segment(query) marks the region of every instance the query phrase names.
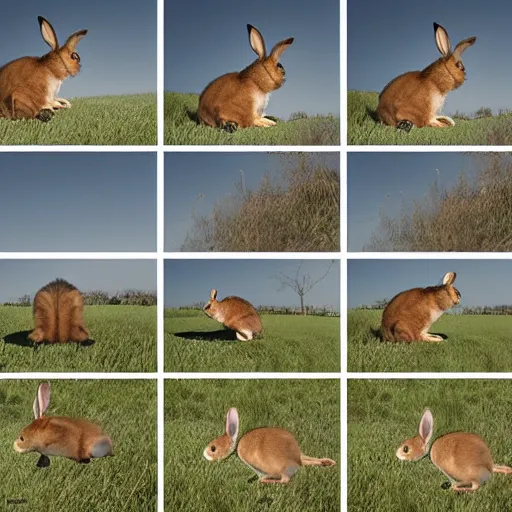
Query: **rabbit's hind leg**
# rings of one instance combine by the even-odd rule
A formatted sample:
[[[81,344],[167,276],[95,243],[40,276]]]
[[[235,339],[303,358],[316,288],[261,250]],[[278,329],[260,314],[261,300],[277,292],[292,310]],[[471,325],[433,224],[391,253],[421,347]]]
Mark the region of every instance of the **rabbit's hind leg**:
[[[264,117],[259,117],[254,120],[254,126],[259,127],[268,127],[275,126],[276,122],[268,118]]]
[[[477,490],[480,486],[480,484],[477,480],[473,480],[469,482],[454,482],[451,487],[452,491],[457,492],[473,492]]]

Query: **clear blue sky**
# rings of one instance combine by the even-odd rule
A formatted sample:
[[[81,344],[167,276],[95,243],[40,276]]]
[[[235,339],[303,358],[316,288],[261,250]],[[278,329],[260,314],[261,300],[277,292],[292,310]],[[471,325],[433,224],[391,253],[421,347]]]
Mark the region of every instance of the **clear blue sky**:
[[[157,52],[157,0],[86,0],[82,2],[61,0],[17,0],[13,2],[2,1],[2,10],[0,38],[0,65],[23,56],[40,56],[51,50],[41,37],[37,16],[41,15],[50,21],[56,31],[60,44],[64,44],[68,36],[81,29],[89,29],[88,34],[77,44],[77,50],[81,57],[82,67],[81,73],[76,78],[69,78],[63,83],[60,93],[65,98],[148,92],[156,92]]]
[[[136,289],[146,291],[156,291],[156,262],[149,260],[0,260],[0,302],[13,301],[28,293],[32,298],[40,288],[56,278],[61,278],[65,279],[77,287],[81,292],[100,290],[110,293],[131,289]]]
[[[174,307],[185,306],[200,302],[206,303],[209,299],[210,289],[217,288],[219,300],[230,295],[240,296],[255,305],[300,306],[299,296],[289,288],[279,291],[281,283],[275,278],[280,272],[293,277],[301,260],[211,260],[165,260],[164,295],[164,307]],[[339,312],[340,305],[340,281],[339,262],[335,262],[326,278],[317,284],[306,297],[305,303],[316,307],[331,306]],[[314,278],[320,278],[327,270],[331,260],[303,260],[301,273],[309,274]]]
[[[2,193],[0,203],[0,251],[30,252],[57,251],[135,251],[156,252],[156,155],[152,153],[109,153],[101,152],[75,153],[0,153],[0,180]]]
[[[364,245],[370,243],[371,235],[379,226],[379,212],[382,207],[385,214],[392,217],[398,214],[404,201],[409,205],[414,201],[428,197],[430,185],[438,180],[444,188],[450,188],[455,184],[460,173],[464,171],[469,176],[473,175],[477,167],[471,156],[458,153],[348,153],[348,250],[352,252],[362,251]]]
[[[442,278],[446,272],[453,271],[457,273],[455,285],[462,295],[461,306],[475,306],[512,304],[512,297],[510,291],[512,287],[512,260],[455,260],[451,259],[441,260],[349,260],[347,273],[348,277],[348,307],[352,308],[364,304],[371,304],[378,300],[390,299],[398,293],[408,289],[441,284]]]
[[[339,114],[339,92],[340,88],[339,67],[339,0],[318,0],[314,2],[303,0],[261,0],[257,2],[247,2],[227,0],[220,2],[192,1],[178,2],[165,0],[165,90],[184,93],[200,93],[208,83],[217,77],[228,72],[239,71],[257,58],[249,44],[246,25],[251,23],[262,33],[268,53],[277,42],[290,37],[295,37],[294,43],[282,54],[281,61],[287,73],[287,81],[280,90],[273,93],[266,112],[286,119],[293,112],[304,111],[310,114]]]
[[[512,2],[503,0],[488,2],[470,0],[463,2],[451,0],[433,0],[426,2],[406,0],[396,0],[392,2],[383,2],[379,0],[348,0],[348,89],[380,92],[391,79],[407,71],[422,69],[440,57],[434,39],[433,21],[439,23],[448,31],[453,48],[459,41],[475,35],[478,41],[463,53],[463,61],[467,71],[467,81],[461,88],[448,94],[443,113],[453,113],[457,110],[470,113],[483,106],[491,107],[495,113],[501,108],[512,108],[512,98],[509,85],[512,75],[512,67],[503,64],[509,60],[508,52],[512,43],[510,24],[512,17]]]
[[[246,189],[256,189],[265,173],[278,178],[284,168],[290,168],[289,155],[284,158],[280,155],[264,153],[166,153],[165,158],[165,251],[179,251],[189,229],[193,224],[193,213],[197,216],[208,215],[212,210],[214,204],[224,199],[228,202],[239,195],[235,185],[240,183],[241,175],[243,169]],[[339,171],[339,153],[310,153],[308,158],[313,162],[321,162]]]

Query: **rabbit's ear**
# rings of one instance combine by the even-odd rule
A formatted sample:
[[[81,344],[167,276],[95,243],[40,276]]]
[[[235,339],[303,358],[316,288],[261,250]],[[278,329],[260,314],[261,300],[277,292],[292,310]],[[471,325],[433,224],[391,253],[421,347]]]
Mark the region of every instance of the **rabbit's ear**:
[[[421,419],[419,427],[419,434],[422,439],[424,443],[428,445],[433,432],[433,428],[434,422],[432,414],[430,410],[426,409]]]
[[[446,57],[450,54],[451,46],[447,31],[440,25],[434,22],[434,27],[436,44],[439,51],[442,55]]]
[[[250,44],[252,49],[259,56],[259,60],[263,60],[266,56],[266,49],[264,41],[262,36],[260,32],[256,28],[249,24],[247,26],[249,37]]]
[[[449,272],[445,274],[443,278],[443,285],[452,285],[456,278],[456,273],[454,272]]]
[[[38,20],[40,25],[41,34],[44,41],[50,46],[52,50],[57,50],[59,46],[57,37],[55,32],[52,26],[46,19],[41,16],[38,16]]]
[[[84,29],[74,33],[67,40],[64,46],[71,51],[71,52],[75,50],[76,46],[81,39],[87,34],[88,30]]]
[[[210,299],[212,300],[216,300],[217,295],[217,291],[216,289],[212,289],[210,293]]]
[[[273,48],[271,52],[270,57],[271,58],[276,62],[278,62],[282,53],[293,43],[294,39],[295,38],[289,38],[284,40],[277,43]]]
[[[459,60],[463,52],[469,47],[475,43],[476,39],[477,38],[473,36],[458,43],[454,50],[453,54],[456,59]]]
[[[50,383],[41,383],[38,388],[38,392],[37,392],[33,407],[34,415],[36,419],[44,415],[49,405],[50,399]]]
[[[226,421],[226,432],[230,437],[234,444],[237,440],[239,429],[239,418],[238,413],[236,408],[230,408],[227,414]]]

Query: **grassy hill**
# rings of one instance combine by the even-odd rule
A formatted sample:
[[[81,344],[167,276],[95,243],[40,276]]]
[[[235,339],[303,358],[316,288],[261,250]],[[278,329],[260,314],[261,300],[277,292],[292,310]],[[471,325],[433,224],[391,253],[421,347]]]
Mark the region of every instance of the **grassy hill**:
[[[347,405],[348,417],[348,491],[349,511],[354,512],[411,512],[428,511],[501,512],[512,509],[512,476],[496,474],[475,493],[460,494],[441,488],[448,478],[432,464],[428,457],[415,462],[401,461],[394,454],[402,442],[417,434],[419,421],[425,408],[430,407],[434,417],[434,439],[449,432],[458,431],[472,432],[483,437],[490,448],[495,464],[512,465],[512,439],[510,435],[510,380],[382,380],[349,380]]]
[[[348,370],[353,372],[512,372],[512,346],[510,342],[510,333],[512,329],[512,316],[471,315],[445,315],[431,326],[430,332],[446,334],[447,339],[438,343],[382,343],[373,333],[380,325],[382,311],[349,310],[347,320]]]
[[[166,92],[164,102],[165,116],[164,141],[166,145],[340,145],[340,118],[329,116],[319,116],[284,122],[278,122],[277,126],[266,128],[253,128],[241,129],[232,134],[221,130],[205,126],[199,126],[193,118],[197,110],[199,95],[195,94],[185,94]]]
[[[89,346],[80,346],[76,343],[44,345],[34,350],[32,343],[26,338],[33,326],[32,308],[0,306],[0,339],[4,340],[0,345],[0,372],[156,372],[156,307],[130,306],[105,306],[86,306],[84,313],[85,326],[89,329],[91,339],[96,343]]]
[[[165,420],[164,475],[165,510],[176,512],[229,512],[340,512],[340,381],[334,379],[219,380],[167,380],[165,384]],[[218,463],[208,462],[201,454],[209,442],[222,433],[225,427],[225,415],[229,407],[237,407],[240,415],[240,435],[253,428],[264,426],[279,426],[293,433],[304,453],[310,456],[332,458],[338,465],[330,467],[300,467],[287,485],[259,484],[255,478],[256,474],[234,455]]]
[[[3,510],[39,512],[56,511],[79,512],[156,512],[157,467],[156,426],[157,405],[156,396],[156,382],[147,380],[54,380],[48,415],[63,415],[73,417],[84,417],[100,425],[112,439],[115,456],[91,460],[90,464],[80,464],[62,457],[50,457],[50,466],[45,468],[36,467],[39,455],[35,453],[20,454],[14,451],[13,444],[21,429],[33,420],[32,406],[39,381],[27,380],[2,380],[0,384],[0,439],[2,447],[0,470],[0,502]]]
[[[378,93],[374,92],[348,91],[347,106],[348,145],[508,145],[512,144],[512,115],[508,114],[487,118],[471,120],[455,120],[456,126],[442,129],[434,128],[414,128],[408,133],[376,122],[372,116],[378,106]]]
[[[209,318],[202,311],[165,310],[165,371],[171,372],[340,372],[340,323],[338,318],[286,315],[261,315],[264,332],[263,337],[248,341],[237,341],[231,331],[225,330],[221,324]]]
[[[22,120],[14,121],[0,118],[0,142],[5,145],[157,145],[157,105],[156,94],[140,94],[136,95],[110,96],[70,99],[73,107],[57,112],[51,121],[44,123],[37,120]]]

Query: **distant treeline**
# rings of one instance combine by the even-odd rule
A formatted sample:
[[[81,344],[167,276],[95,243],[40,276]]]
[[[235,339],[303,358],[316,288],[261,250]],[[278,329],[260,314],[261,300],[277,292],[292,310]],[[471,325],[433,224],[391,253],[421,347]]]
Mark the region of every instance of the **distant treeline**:
[[[94,291],[82,293],[85,305],[126,305],[149,306],[155,306],[157,303],[157,296],[156,292],[150,292],[135,290],[127,290],[113,294],[102,291]],[[31,306],[32,302],[31,296],[27,294],[21,297],[14,302],[5,302],[1,304],[5,306],[27,307]]]
[[[299,307],[264,305],[256,307],[259,313],[268,314],[293,315],[301,315],[300,307]],[[306,315],[315,316],[339,317],[340,313],[331,306],[322,306],[318,307],[312,306],[305,306],[306,311]],[[195,303],[188,306],[182,306],[175,308],[167,308],[179,311],[182,310],[202,310],[204,306],[204,303]]]
[[[463,307],[455,307],[447,313],[469,315],[512,315],[512,305],[497,305],[495,306],[485,306]],[[358,306],[353,309],[362,310],[383,310],[388,301],[378,301],[371,305],[364,305]]]

